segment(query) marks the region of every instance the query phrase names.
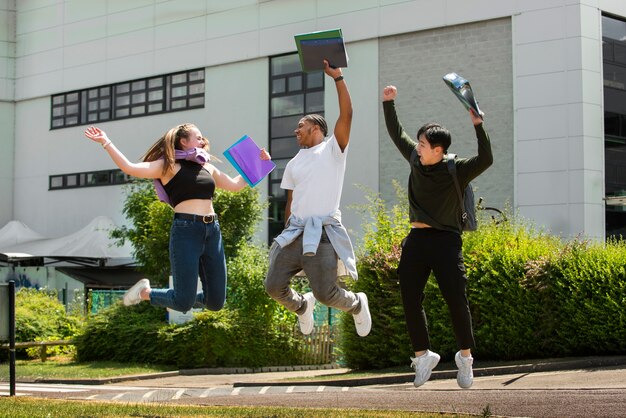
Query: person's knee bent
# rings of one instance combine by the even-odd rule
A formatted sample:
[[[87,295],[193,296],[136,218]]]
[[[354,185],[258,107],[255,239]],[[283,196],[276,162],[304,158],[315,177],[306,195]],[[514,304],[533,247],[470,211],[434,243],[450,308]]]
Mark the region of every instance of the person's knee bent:
[[[195,296],[190,298],[190,297],[181,296],[176,294],[172,301],[172,306],[171,308],[177,311],[182,312],[186,312],[192,309],[194,305],[195,301]]]
[[[276,300],[279,299],[287,293],[288,293],[288,287],[282,286],[271,280],[269,275],[264,282],[265,292],[271,297]]]
[[[205,305],[206,309],[213,311],[217,311],[221,310],[224,306],[225,304],[225,300],[221,300],[223,301],[208,301]]]

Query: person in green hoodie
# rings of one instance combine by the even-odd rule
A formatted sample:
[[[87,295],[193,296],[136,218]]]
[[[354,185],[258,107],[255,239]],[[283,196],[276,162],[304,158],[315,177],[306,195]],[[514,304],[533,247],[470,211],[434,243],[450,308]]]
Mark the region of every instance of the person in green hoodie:
[[[425,286],[432,270],[450,311],[458,349],[454,359],[458,367],[457,382],[461,388],[469,388],[473,382],[471,350],[474,346],[471,315],[466,290],[467,280],[462,251],[462,240],[459,219],[463,209],[459,200],[453,178],[447,167],[447,153],[451,143],[451,135],[446,128],[436,123],[427,123],[418,130],[416,141],[405,132],[396,113],[395,100],[397,96],[397,89],[394,85],[383,88],[383,107],[386,126],[391,139],[401,154],[410,164],[408,194],[411,231],[403,241],[401,257],[398,269],[402,300],[407,328],[415,355],[411,364],[416,374],[414,386],[419,387],[429,379],[432,371],[441,358],[438,354],[431,351],[426,316],[422,304]],[[494,162],[489,137],[484,129],[482,116],[470,109],[470,117],[476,133],[478,154],[470,158],[460,158],[455,160],[457,175],[462,190]]]

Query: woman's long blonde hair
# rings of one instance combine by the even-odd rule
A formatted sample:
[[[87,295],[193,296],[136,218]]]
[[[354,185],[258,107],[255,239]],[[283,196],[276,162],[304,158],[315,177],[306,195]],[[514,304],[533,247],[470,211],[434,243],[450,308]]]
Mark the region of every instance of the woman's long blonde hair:
[[[142,161],[148,162],[160,159],[164,159],[163,170],[163,175],[171,170],[172,170],[175,163],[175,150],[182,150],[181,140],[184,138],[188,138],[191,134],[191,129],[197,128],[193,123],[185,123],[170,129],[149,148],[142,158]],[[203,137],[205,144],[203,148],[208,152],[210,148],[208,139]]]

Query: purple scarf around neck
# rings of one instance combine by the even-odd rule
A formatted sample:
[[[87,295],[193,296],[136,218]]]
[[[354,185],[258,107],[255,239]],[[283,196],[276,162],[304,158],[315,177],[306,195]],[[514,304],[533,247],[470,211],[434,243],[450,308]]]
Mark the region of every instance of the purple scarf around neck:
[[[194,148],[186,151],[175,149],[175,160],[186,160],[195,162],[202,165],[210,161],[210,156],[208,152],[201,148]],[[165,190],[163,185],[159,179],[154,179],[153,182],[157,195],[160,201],[169,204],[171,207],[171,202]]]

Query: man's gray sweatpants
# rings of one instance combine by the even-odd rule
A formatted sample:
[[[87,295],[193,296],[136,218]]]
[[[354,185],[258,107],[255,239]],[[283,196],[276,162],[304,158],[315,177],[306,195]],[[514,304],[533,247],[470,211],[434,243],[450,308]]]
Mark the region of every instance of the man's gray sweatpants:
[[[291,278],[303,269],[308,279],[311,289],[316,299],[323,304],[353,314],[360,312],[360,302],[356,294],[338,286],[337,279],[337,271],[338,257],[325,232],[323,232],[316,254],[312,256],[303,256],[303,239],[302,235],[288,245],[282,248],[275,242],[271,246],[269,254],[269,267],[267,276],[264,282],[266,291],[271,297],[291,311],[301,314],[305,309],[303,296],[290,287]]]

